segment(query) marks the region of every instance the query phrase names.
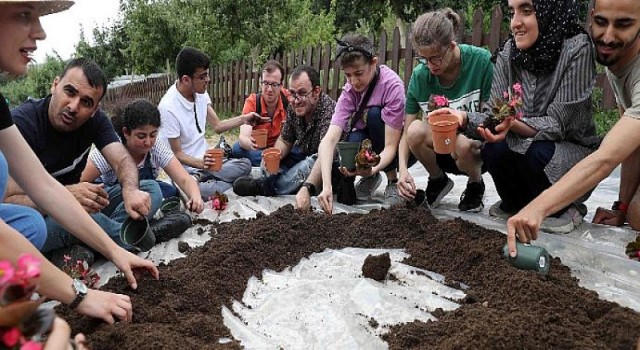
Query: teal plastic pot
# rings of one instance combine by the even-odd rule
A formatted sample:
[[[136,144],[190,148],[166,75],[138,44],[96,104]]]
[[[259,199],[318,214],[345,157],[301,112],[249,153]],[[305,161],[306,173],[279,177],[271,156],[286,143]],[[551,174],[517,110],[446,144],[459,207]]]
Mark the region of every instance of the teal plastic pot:
[[[508,245],[503,246],[503,256],[514,266],[520,269],[537,271],[539,273],[545,275],[548,273],[550,266],[550,256],[546,250],[542,247],[516,242],[517,255],[515,258],[511,258],[509,254]]]
[[[164,199],[161,205],[160,210],[163,214],[166,214],[174,211],[178,211],[180,209],[181,201],[179,197],[170,197],[165,199]]]
[[[148,220],[145,218],[141,220],[135,220],[129,217],[122,225],[120,234],[122,241],[133,246],[140,251],[148,251],[155,245],[156,241],[155,235],[150,228]]]
[[[341,166],[346,168],[349,170],[354,170],[356,167],[355,158],[360,148],[360,143],[354,142],[338,142],[337,146],[339,157],[339,161]]]

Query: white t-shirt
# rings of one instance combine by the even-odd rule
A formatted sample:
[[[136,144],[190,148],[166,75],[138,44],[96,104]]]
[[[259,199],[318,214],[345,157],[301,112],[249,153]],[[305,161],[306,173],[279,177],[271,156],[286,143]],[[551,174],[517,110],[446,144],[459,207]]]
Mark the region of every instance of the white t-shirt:
[[[619,72],[613,73],[607,68],[605,71],[613,88],[617,104],[625,109],[624,115],[638,119],[640,119],[640,54]]]
[[[208,106],[212,103],[208,93],[200,94],[195,94],[195,102],[191,102],[184,98],[177,89],[174,83],[162,98],[158,106],[161,116],[161,123],[160,134],[163,139],[179,138],[182,150],[186,154],[196,158],[202,158],[208,147],[205,138],[206,117]],[[197,170],[186,165],[185,169],[190,172]]]
[[[160,170],[167,166],[174,155],[168,144],[162,139],[158,138],[150,151],[151,156],[150,160],[154,179],[158,177]],[[112,186],[118,182],[117,175],[103,156],[95,147],[89,154],[89,158],[100,172],[102,181],[106,186]],[[146,160],[146,157],[137,165],[138,169],[143,168]]]

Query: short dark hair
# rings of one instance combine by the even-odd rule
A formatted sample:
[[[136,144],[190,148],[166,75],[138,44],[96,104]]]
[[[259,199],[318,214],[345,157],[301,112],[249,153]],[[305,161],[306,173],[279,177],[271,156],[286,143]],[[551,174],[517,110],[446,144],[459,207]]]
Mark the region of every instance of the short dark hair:
[[[348,33],[339,40],[338,41],[338,47],[336,51],[336,58],[342,67],[353,65],[358,59],[363,59],[367,64],[371,62],[376,55],[373,43],[371,41],[368,37],[357,33]]]
[[[177,74],[179,79],[185,75],[190,76],[190,77],[194,75],[197,68],[208,69],[210,65],[210,60],[208,56],[203,52],[195,48],[187,46],[181,49],[177,56],[175,65]]]
[[[129,102],[124,107],[120,105],[111,120],[111,121],[115,130],[124,142],[124,137],[122,129],[125,128],[130,131],[137,128],[147,125],[151,125],[157,127],[161,127],[161,119],[159,110],[153,103],[146,99],[140,98]]]
[[[262,69],[262,72],[267,72],[271,74],[272,73],[276,70],[279,70],[281,74],[281,82],[283,81],[285,76],[284,71],[284,69],[282,65],[279,61],[275,60],[268,60],[264,65]]]
[[[312,88],[319,87],[320,85],[320,80],[319,73],[312,67],[308,65],[300,65],[293,70],[291,74],[291,79],[298,79],[302,73],[306,73],[312,85]]]
[[[80,68],[87,80],[90,86],[94,88],[102,88],[103,90],[102,94],[100,97],[101,100],[107,92],[108,81],[106,75],[100,66],[92,59],[83,57],[79,57],[70,60],[66,65],[60,77],[62,79],[66,74],[70,70],[76,68]]]

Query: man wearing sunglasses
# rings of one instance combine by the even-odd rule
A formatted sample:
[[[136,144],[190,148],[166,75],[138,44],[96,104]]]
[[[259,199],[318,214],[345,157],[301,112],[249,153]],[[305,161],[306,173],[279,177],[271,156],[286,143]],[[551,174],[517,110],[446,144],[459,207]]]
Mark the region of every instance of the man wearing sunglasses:
[[[209,70],[210,61],[208,56],[201,51],[191,47],[185,47],[178,54],[176,60],[176,70],[178,79],[165,94],[158,105],[161,115],[161,133],[168,141],[175,155],[189,173],[198,180],[201,194],[204,200],[218,192],[222,193],[231,188],[234,180],[251,172],[251,165],[248,159],[232,159],[224,160],[221,170],[213,172],[207,169],[215,168],[215,159],[206,153],[208,146],[205,136],[205,127],[208,122],[214,131],[219,134],[259,119],[258,115],[254,113],[249,113],[223,120],[219,119],[211,104],[211,99],[207,92],[207,88],[211,80]]]
[[[329,127],[336,103],[321,89],[319,73],[312,67],[304,65],[294,69],[291,75],[289,84],[290,90],[289,102],[290,106],[280,134],[274,146],[279,149],[281,159],[279,172],[275,174],[269,174],[265,171],[262,179],[254,179],[250,177],[243,177],[235,181],[233,187],[236,194],[244,196],[264,195],[268,196],[294,194],[300,189],[297,196],[298,208],[309,208],[309,196],[315,195],[316,187],[320,185],[320,170],[315,171],[316,176],[309,176],[315,166],[319,144]]]
[[[261,79],[259,86],[260,92],[256,94],[252,94],[246,98],[243,109],[243,113],[247,114],[253,112],[257,113],[261,118],[240,127],[239,141],[234,144],[232,150],[232,156],[235,158],[249,158],[253,166],[260,166],[262,159],[262,149],[256,144],[256,140],[251,135],[252,131],[260,129],[267,130],[267,139],[266,148],[274,147],[279,136],[287,113],[289,91],[283,87],[284,75],[284,69],[278,61],[274,60],[268,60],[262,68]]]

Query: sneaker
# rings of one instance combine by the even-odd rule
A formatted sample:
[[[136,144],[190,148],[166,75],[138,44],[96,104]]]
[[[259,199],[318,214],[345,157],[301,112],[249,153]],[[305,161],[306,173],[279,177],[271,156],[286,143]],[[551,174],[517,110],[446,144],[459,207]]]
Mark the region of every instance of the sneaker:
[[[64,270],[65,265],[71,265],[76,264],[77,261],[82,261],[87,262],[88,266],[94,265],[95,258],[94,253],[88,248],[82,245],[73,245],[62,248],[53,251],[47,254],[47,256],[51,263],[57,267]]]
[[[508,219],[516,213],[512,212],[511,212],[503,210],[501,206],[503,200],[499,200],[491,206],[489,210],[489,214],[490,216],[500,218],[506,220]]]
[[[156,244],[170,240],[179,236],[187,230],[192,224],[191,216],[185,212],[177,211],[166,214],[163,218],[150,223],[149,226],[154,235],[156,240]]]
[[[545,231],[551,233],[564,234],[569,233],[582,223],[584,214],[582,214],[576,205],[571,205],[567,210],[557,217],[552,216],[547,218],[541,223],[540,230]]]
[[[427,202],[430,208],[434,208],[438,206],[441,201],[452,189],[454,184],[452,180],[443,172],[443,176],[438,179],[429,179],[425,193],[426,193]]]
[[[483,201],[485,189],[485,184],[481,181],[482,182],[469,182],[464,192],[462,193],[458,207],[460,211],[479,212],[484,208]]]
[[[235,180],[233,184],[233,192],[239,196],[265,196],[264,184],[263,180],[259,179],[255,179],[250,176],[244,176],[246,177],[241,177]]]
[[[385,202],[389,203],[391,205],[395,205],[404,202],[404,199],[398,195],[397,186],[397,181],[392,181],[394,182],[388,182],[388,183],[385,189],[384,194]]]
[[[379,187],[382,181],[382,177],[378,172],[374,175],[369,177],[363,177],[357,182],[355,186],[356,195],[356,199],[365,201],[369,199],[373,194],[375,190]]]

